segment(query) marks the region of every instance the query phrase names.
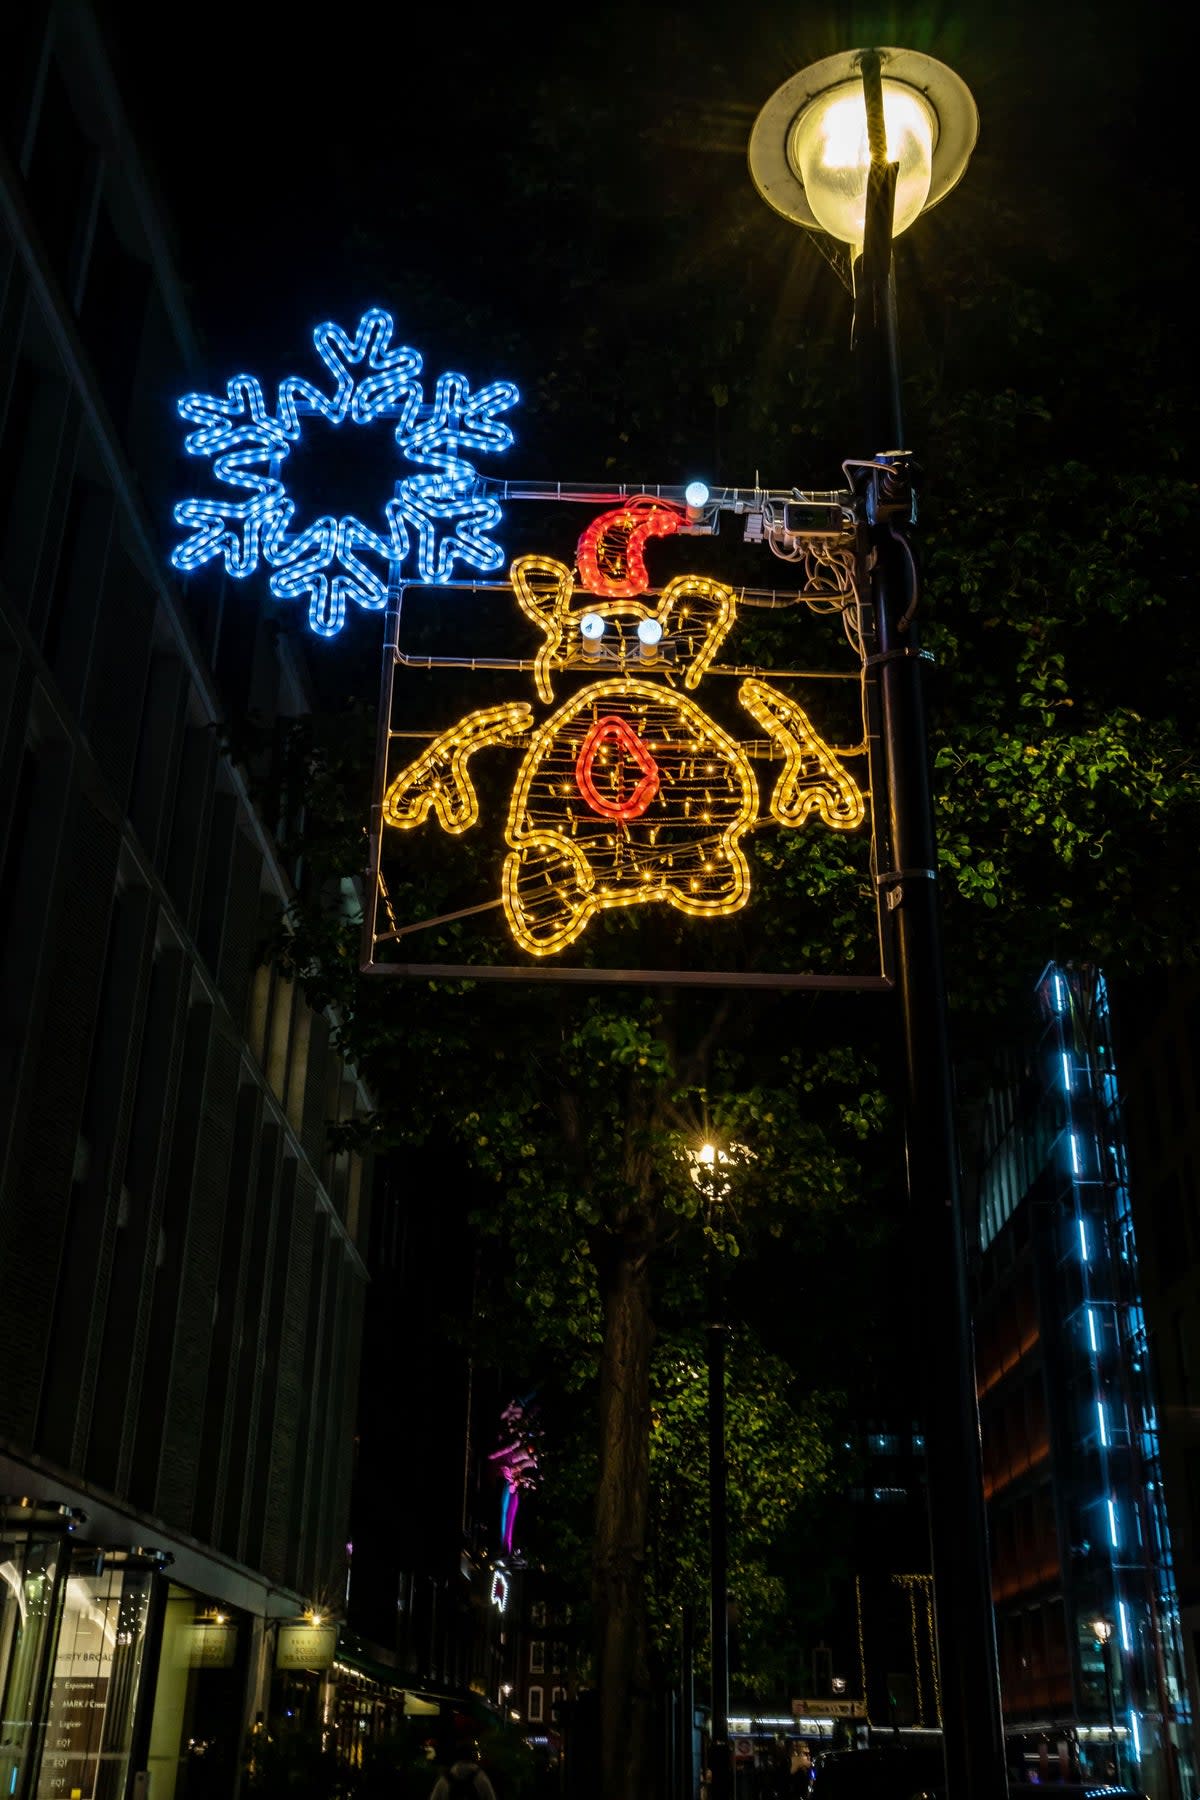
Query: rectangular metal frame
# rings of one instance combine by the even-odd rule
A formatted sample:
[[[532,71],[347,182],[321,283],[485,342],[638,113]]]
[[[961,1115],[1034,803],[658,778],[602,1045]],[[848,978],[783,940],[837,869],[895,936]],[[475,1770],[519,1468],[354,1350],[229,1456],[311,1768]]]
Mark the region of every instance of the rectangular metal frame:
[[[398,980],[510,982],[537,985],[571,985],[862,992],[889,992],[895,985],[891,950],[892,936],[876,883],[876,931],[879,954],[879,972],[841,975],[810,972],[580,967],[568,965],[409,962],[378,959],[378,945],[395,939],[377,930],[382,887],[382,828],[380,799],[385,783],[395,672],[400,663],[398,635],[403,590],[409,583],[390,586],[383,641],[376,762],[371,807],[360,970],[367,975]],[[872,733],[871,768],[871,833],[875,834],[874,794],[880,748]],[[504,587],[504,583],[473,583],[472,587]]]

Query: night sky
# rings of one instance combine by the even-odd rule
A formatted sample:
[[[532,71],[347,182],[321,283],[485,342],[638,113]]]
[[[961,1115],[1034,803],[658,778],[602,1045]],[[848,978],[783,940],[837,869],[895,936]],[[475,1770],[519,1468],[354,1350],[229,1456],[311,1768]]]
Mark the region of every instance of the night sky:
[[[320,319],[353,320],[373,302],[394,310],[400,336],[425,351],[427,368],[460,367],[476,384],[506,374],[528,391],[552,366],[613,399],[608,422],[636,409],[629,346],[674,357],[698,293],[732,287],[755,296],[718,439],[707,403],[680,418],[681,446],[716,480],[751,482],[753,467],[712,468],[725,445],[751,461],[754,447],[738,437],[738,400],[758,384],[776,385],[814,325],[848,329],[848,300],[807,234],[772,214],[750,184],[745,151],[757,110],[794,71],[835,51],[877,42],[923,50],[954,67],[977,97],[982,135],[962,185],[920,225],[916,257],[935,258],[953,234],[1024,217],[1030,237],[1085,285],[1095,267],[1162,268],[1137,303],[1178,305],[1195,224],[1185,157],[1187,56],[1160,7],[1006,4],[785,5],[763,0],[727,5],[502,8],[487,12],[394,6],[323,11],[307,29],[299,11],[218,1],[188,19],[126,0],[101,0],[132,120],[169,217],[212,381],[243,367],[271,376],[301,367]],[[610,452],[602,417],[587,423],[544,411],[515,418],[520,440],[506,473],[589,480],[589,458]],[[666,265],[655,250],[683,216],[691,254]],[[683,479],[648,438],[643,479]],[[825,486],[829,470],[764,470],[765,479]],[[700,330],[689,348],[701,373],[712,348]]]

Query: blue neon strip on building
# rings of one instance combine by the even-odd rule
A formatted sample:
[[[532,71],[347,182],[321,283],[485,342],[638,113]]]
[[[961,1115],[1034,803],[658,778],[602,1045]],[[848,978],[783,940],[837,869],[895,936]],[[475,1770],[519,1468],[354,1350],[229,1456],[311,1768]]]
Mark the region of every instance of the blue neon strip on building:
[[[1016,1735],[1035,1714],[1016,1655],[1026,1644],[1027,1618],[1050,1621],[1060,1607],[1070,1664],[1071,1700],[1058,1720],[1078,1725],[1084,1770],[1103,1766],[1089,1750],[1108,1720],[1106,1682],[1110,1676],[1117,1719],[1130,1721],[1116,1746],[1121,1780],[1157,1793],[1168,1757],[1175,1757],[1183,1793],[1200,1792],[1192,1778],[1195,1762],[1179,1606],[1162,1482],[1161,1457],[1106,983],[1095,967],[1049,965],[1036,985],[1042,1032],[1024,1067],[1017,1064],[989,1098],[979,1190],[979,1247],[986,1258],[997,1245],[983,1290],[989,1330],[994,1331],[1008,1295],[1032,1293],[1037,1331],[1020,1345],[1028,1359],[1001,1372],[1011,1390],[993,1385],[983,1389],[985,1446],[992,1418],[1001,1444],[1021,1377],[1040,1385],[1050,1421],[1050,1459],[1035,1473],[1000,1474],[988,1508],[1018,1547],[1020,1519],[1040,1487],[1055,1496],[1058,1573],[1031,1601],[1029,1589],[1016,1588],[997,1601],[997,1622],[1011,1646],[1004,1699],[1009,1734]],[[1112,1627],[1103,1658],[1097,1656],[1096,1620]]]

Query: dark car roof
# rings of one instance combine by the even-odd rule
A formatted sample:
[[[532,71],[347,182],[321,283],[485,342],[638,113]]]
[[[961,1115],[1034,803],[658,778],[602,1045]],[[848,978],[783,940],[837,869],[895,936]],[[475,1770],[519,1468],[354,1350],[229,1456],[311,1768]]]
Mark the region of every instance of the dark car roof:
[[[872,1746],[868,1748],[833,1753],[822,1759],[815,1776],[813,1788],[814,1800],[909,1800],[912,1795],[944,1786],[945,1777],[943,1752],[940,1743]]]
[[[823,1758],[814,1778],[813,1800],[913,1800],[914,1796],[927,1794],[941,1799],[945,1792],[945,1771],[941,1743],[880,1745],[832,1753]],[[1010,1782],[1009,1800],[1148,1800],[1143,1791],[1096,1782],[1044,1783]]]
[[[1051,1782],[1043,1783],[1016,1782],[1009,1785],[1010,1800],[1049,1800],[1053,1795],[1059,1800],[1148,1800],[1143,1790],[1105,1784],[1100,1782],[1058,1783]]]

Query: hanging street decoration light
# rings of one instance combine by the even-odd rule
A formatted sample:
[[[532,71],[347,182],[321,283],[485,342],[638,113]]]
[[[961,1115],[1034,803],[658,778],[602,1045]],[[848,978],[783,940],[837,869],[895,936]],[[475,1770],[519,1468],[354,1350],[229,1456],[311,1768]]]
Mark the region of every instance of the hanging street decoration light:
[[[411,347],[391,343],[395,323],[388,312],[374,307],[363,313],[353,337],[331,321],[314,329],[313,344],[333,383],[332,392],[298,375],[280,381],[273,413],[257,378],[241,373],[228,380],[225,396],[191,393],[178,400],[179,415],[193,427],[184,440],[188,454],[211,457],[215,480],[232,491],[227,497],[186,499],[174,508],[174,520],[192,533],[171,553],[174,567],[187,575],[211,560],[222,557],[226,573],[239,580],[254,574],[262,560],[271,568],[270,589],[276,600],[307,598],[309,627],[326,638],[342,630],[348,602],[379,612],[386,604],[389,572],[403,567],[414,547],[420,580],[441,585],[452,580],[457,563],[486,574],[503,566],[503,551],[488,535],[500,523],[501,507],[483,492],[465,453],[496,453],[513,445],[512,429],[501,418],[520,398],[514,383],[497,380],[474,394],[465,376],[449,372],[438,377],[429,402],[420,379],[423,358]],[[285,460],[302,439],[302,420],[321,419],[332,426],[363,426],[381,418],[396,418],[394,441],[403,460],[425,467],[398,482],[375,527],[353,515],[320,517],[300,529],[292,529],[297,508],[281,477]]]
[[[572,569],[543,555],[517,558],[509,574],[514,599],[544,635],[532,672],[539,701],[553,703],[555,675],[607,661],[610,672],[584,686],[539,725],[524,702],[479,709],[449,728],[389,780],[381,802],[384,826],[409,831],[433,815],[444,830],[457,835],[477,822],[481,809],[468,761],[487,745],[527,745],[508,805],[502,895],[505,918],[519,948],[534,956],[549,956],[573,944],[594,916],[609,909],[663,903],[692,916],[727,915],[745,906],[751,891],[751,870],[740,840],[762,821],[758,785],[746,750],[675,684],[695,690],[737,618],[735,591],[707,577],[685,576],[670,581],[654,606],[639,599],[649,582],[631,534],[662,510],[646,504],[609,513],[588,527],[580,541],[578,565],[592,570],[592,588],[578,606]],[[746,677],[737,697],[783,763],[768,802],[768,817],[792,830],[815,818],[834,831],[855,830],[866,816],[862,790],[795,700],[758,677]],[[622,540],[620,552],[605,551],[610,534]]]
[[[498,907],[517,950],[540,965],[582,974],[592,961],[561,963],[598,915],[653,907],[712,922],[742,911],[755,885],[747,840],[767,825],[793,832],[813,823],[846,836],[868,822],[872,782],[853,493],[714,489],[705,482],[635,488],[504,482],[480,475],[471,459],[508,450],[517,387],[498,380],[474,392],[465,375],[442,373],[428,392],[418,351],[395,340],[392,314],[373,306],[351,331],[327,321],[312,332],[323,378],[287,375],[273,391],[252,374],[231,376],[223,393],[189,392],[178,401],[188,456],[209,458],[218,493],[179,501],[173,518],[187,533],[170,553],[176,570],[190,576],[214,564],[239,582],[265,568],[275,600],[306,602],[308,627],[323,640],[341,632],[353,608],[385,614],[380,728],[363,963],[371,972],[421,974],[436,965],[404,964],[395,949],[403,937]],[[304,516],[285,480],[289,459],[314,425],[366,427],[384,419],[405,464],[378,513]],[[396,845],[427,822],[455,839],[484,821],[498,838],[492,898],[407,921],[396,916],[388,883]],[[415,655],[400,649],[400,612],[428,592],[503,596],[517,635],[541,638],[533,655]],[[786,668],[717,660],[754,606],[834,616],[854,654],[853,670]],[[794,567],[794,588],[749,590],[692,568],[653,586],[652,565],[676,539],[714,538],[729,513],[743,519],[746,543],[764,544]],[[588,505],[591,516],[574,534],[574,559],[534,551],[506,561],[494,534],[508,499]],[[533,699],[496,694],[494,681],[453,723],[428,724],[403,710],[418,686],[398,676],[440,668],[456,670],[455,692],[479,671],[509,669],[532,679]],[[876,970],[778,971],[781,986],[887,987],[890,982],[876,909]],[[501,805],[481,802],[474,757],[486,749],[519,756]],[[726,980],[726,971],[688,966],[642,969],[635,951],[626,970],[601,969],[596,979]],[[797,685],[814,680],[825,703],[841,681],[850,705],[826,706],[838,738]],[[478,606],[453,604],[437,613],[438,627],[482,629]],[[464,972],[505,975],[484,933]],[[732,984],[774,981],[775,971],[733,969]],[[871,895],[866,845],[857,894]]]
[[[745,838],[768,823],[792,832],[811,822],[852,834],[866,821],[869,786],[846,765],[869,754],[851,495],[712,490],[706,482],[631,490],[502,483],[480,476],[469,458],[508,450],[514,438],[505,416],[520,398],[513,383],[497,380],[475,392],[463,374],[443,373],[427,396],[419,352],[395,341],[393,316],[377,306],[364,311],[352,332],[327,321],[312,332],[324,377],[285,376],[271,399],[258,377],[235,374],[222,394],[191,392],[178,401],[188,455],[209,458],[219,494],[180,501],[173,518],[188,531],[170,557],[186,576],[214,563],[240,582],[265,566],[274,599],[307,601],[307,625],[322,639],[341,632],[351,608],[386,613],[380,765],[372,834],[372,915],[368,967],[378,967],[377,946],[442,922],[436,917],[401,926],[391,912],[382,845],[431,822],[452,838],[479,824],[482,810],[472,759],[485,748],[521,752],[508,795],[497,897],[465,912],[499,906],[517,949],[544,964],[572,947],[599,913],[654,905],[712,921],[741,911],[753,891]],[[838,715],[850,742],[833,743],[792,689],[804,670],[782,670],[716,662],[746,608],[756,605],[838,615],[859,667],[819,679],[855,682],[856,705]],[[311,423],[363,427],[387,419],[398,455],[417,470],[399,478],[373,521],[354,512],[303,519],[283,476]],[[405,657],[397,634],[404,595],[428,589],[505,594],[518,630],[534,627],[542,642],[530,657]],[[761,595],[703,573],[679,573],[655,589],[647,556],[671,538],[716,535],[723,513],[744,515],[747,541],[762,542],[800,568],[799,591]],[[536,701],[494,697],[437,730],[391,715],[391,677],[403,667],[508,668],[531,675]],[[514,558],[505,581],[478,581],[503,569],[500,496],[590,504],[594,515],[576,535],[573,563],[539,552]],[[736,700],[756,731],[750,739],[695,692],[717,674],[736,677]],[[754,763],[773,762],[764,805]],[[854,975],[815,978],[862,986]],[[865,976],[865,985],[887,985],[882,973]]]

